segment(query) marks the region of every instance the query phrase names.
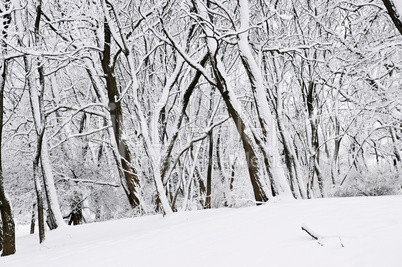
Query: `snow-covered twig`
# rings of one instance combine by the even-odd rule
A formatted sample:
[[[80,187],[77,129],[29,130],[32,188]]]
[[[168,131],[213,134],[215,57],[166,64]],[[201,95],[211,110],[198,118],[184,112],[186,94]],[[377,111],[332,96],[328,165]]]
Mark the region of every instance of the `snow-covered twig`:
[[[112,127],[112,125],[110,125],[97,129],[93,130],[88,132],[82,133],[77,134],[68,136],[67,138],[61,141],[52,147],[51,146],[50,151],[62,144],[73,138],[76,138],[85,136],[90,135],[95,133],[100,132],[107,129]]]
[[[327,236],[321,235],[316,232],[310,228],[310,227],[305,224],[303,224],[301,228],[304,231],[309,235],[315,240],[317,240],[317,241],[320,246],[324,246],[324,245],[329,242],[324,242],[325,238],[326,239],[334,238],[339,239],[339,245],[342,247],[344,247],[344,245],[340,237],[341,236]]]
[[[106,182],[100,181],[91,180],[87,179],[75,179],[67,177],[62,177],[64,178],[60,178],[56,183],[62,181],[69,181],[79,183],[89,183],[99,185],[109,186],[114,187],[120,187],[120,185],[118,184]]]

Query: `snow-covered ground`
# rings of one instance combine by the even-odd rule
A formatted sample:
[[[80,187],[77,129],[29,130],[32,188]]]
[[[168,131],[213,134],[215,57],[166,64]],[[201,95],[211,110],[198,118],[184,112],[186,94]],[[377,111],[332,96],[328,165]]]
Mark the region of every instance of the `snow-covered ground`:
[[[288,201],[279,201],[258,207],[235,209],[224,209],[179,213],[167,217],[153,216],[97,223],[65,228],[47,233],[46,241],[39,246],[37,235],[27,235],[28,229],[23,227],[19,229],[16,255],[0,258],[0,266],[5,267],[86,266],[98,267],[103,266],[168,266],[271,266],[325,267],[329,266],[344,267],[351,266],[362,267],[375,266],[398,267],[402,266],[402,196],[344,198]],[[301,229],[302,225],[321,236],[321,240],[315,241]]]

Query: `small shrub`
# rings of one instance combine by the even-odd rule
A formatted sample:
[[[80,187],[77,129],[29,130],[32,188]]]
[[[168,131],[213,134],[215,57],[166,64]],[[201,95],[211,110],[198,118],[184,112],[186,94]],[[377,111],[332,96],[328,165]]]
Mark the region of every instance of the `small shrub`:
[[[400,185],[399,178],[398,174],[392,173],[369,173],[364,175],[360,174],[357,174],[352,177],[348,177],[348,182],[341,186],[340,186],[333,191],[333,197],[338,197],[369,196],[394,195],[399,193]]]

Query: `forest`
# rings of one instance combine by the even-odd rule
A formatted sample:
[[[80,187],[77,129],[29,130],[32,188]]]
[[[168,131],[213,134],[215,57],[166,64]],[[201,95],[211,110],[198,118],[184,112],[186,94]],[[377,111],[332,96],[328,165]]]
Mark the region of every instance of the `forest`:
[[[15,224],[30,224],[32,233],[37,226],[40,243],[44,241],[48,230],[74,225],[154,214],[168,215],[182,211],[260,205],[274,199],[303,199],[397,194],[401,189],[402,147],[402,21],[397,10],[401,2],[386,0],[154,0],[144,1],[120,0],[1,0],[0,5],[0,212],[0,250],[5,256],[15,253]]]

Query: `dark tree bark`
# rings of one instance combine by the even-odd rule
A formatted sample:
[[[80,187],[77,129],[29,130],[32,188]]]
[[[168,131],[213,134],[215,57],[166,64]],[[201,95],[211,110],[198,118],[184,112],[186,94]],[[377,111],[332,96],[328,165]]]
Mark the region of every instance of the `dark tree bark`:
[[[207,174],[207,182],[205,206],[203,206],[207,209],[210,209],[211,207],[212,180],[212,176],[213,158],[213,134],[211,130],[211,134],[210,132],[208,137],[209,141],[208,163]]]
[[[36,207],[36,203],[33,203],[32,212],[31,220],[30,229],[30,234],[34,234],[36,221],[36,215],[35,211]]]
[[[106,87],[108,95],[109,104],[109,108],[115,140],[118,148],[121,159],[121,165],[123,169],[125,181],[124,189],[132,208],[140,207],[140,200],[139,196],[140,182],[136,170],[131,165],[132,157],[128,147],[122,136],[124,126],[121,101],[115,101],[120,95],[113,69],[111,65],[111,44],[112,38],[109,24],[105,18],[104,29],[104,38],[105,42],[104,49],[101,59],[102,68],[104,72],[106,81]]]
[[[26,74],[26,85],[29,91],[31,106],[37,138],[37,150],[33,162],[33,166],[35,189],[37,193],[38,203],[38,216],[43,217],[43,200],[41,184],[39,176],[42,176],[47,206],[47,222],[50,229],[55,229],[64,224],[60,209],[51,166],[46,135],[46,123],[44,94],[45,90],[45,76],[42,61],[40,57],[33,57],[26,54],[23,57]],[[41,42],[40,26],[42,15],[42,0],[38,0],[36,6],[36,13],[34,29],[33,47],[40,46]],[[38,86],[33,70],[37,67],[39,79]],[[44,229],[40,229],[40,242],[44,240]],[[26,30],[22,27],[20,31],[27,34],[29,30]],[[25,42],[21,38],[20,42],[26,45],[31,45]],[[40,219],[39,226],[41,227],[43,222]],[[41,236],[41,231],[43,235]]]
[[[248,169],[253,190],[255,199],[257,203],[262,203],[268,201],[268,197],[266,193],[263,188],[263,183],[260,176],[260,166],[255,162],[257,159],[256,153],[253,146],[252,141],[249,136],[245,132],[246,126],[242,119],[233,105],[226,87],[225,86],[226,82],[220,72],[218,68],[216,60],[214,57],[216,55],[211,55],[211,63],[213,71],[216,81],[218,89],[226,105],[229,114],[232,118],[236,126],[236,128],[241,138],[243,147],[246,157]]]
[[[3,256],[11,255],[15,253],[16,249],[15,244],[15,226],[10,202],[5,192],[3,175],[2,168],[2,152],[1,154],[2,146],[3,116],[4,106],[4,91],[6,79],[7,69],[7,60],[0,59],[0,209],[2,226],[0,226],[1,230],[0,236],[1,246],[3,250],[2,255]],[[3,17],[3,23],[4,29],[1,37],[2,39],[0,48],[2,51],[3,56],[6,51],[6,46],[4,40],[7,36],[7,29],[10,22],[10,18]],[[10,1],[5,2],[7,9],[10,5]]]
[[[163,162],[162,164],[161,177],[162,181],[165,182],[166,175],[169,168],[169,159],[171,156],[176,141],[179,135],[179,130],[182,124],[183,119],[185,115],[187,107],[190,101],[190,98],[198,83],[202,75],[200,71],[197,70],[193,78],[188,86],[184,91],[183,97],[181,102],[180,113],[179,117],[176,124],[176,130],[172,136],[165,152],[162,158]],[[204,67],[208,59],[208,53],[200,60],[199,64]]]
[[[3,237],[2,244],[3,249],[2,256],[10,255],[15,253],[15,226],[12,213],[11,206],[10,202],[5,192],[3,176],[2,170],[2,166],[1,161],[0,163],[0,208],[2,223]],[[3,102],[4,90],[7,67],[7,62],[3,61],[0,66],[1,70],[0,85],[0,161],[2,156],[1,151],[2,143],[3,119]]]
[[[302,83],[304,92],[303,92],[306,97],[304,100],[307,108],[309,119],[310,129],[311,133],[310,140],[312,148],[312,152],[310,156],[310,163],[309,190],[311,191],[313,184],[315,175],[317,178],[320,191],[322,197],[325,197],[323,177],[319,164],[320,160],[320,149],[318,132],[318,128],[319,122],[315,104],[317,100],[316,85],[313,81],[310,81],[307,86],[304,82]],[[309,197],[312,197],[311,192]]]
[[[38,125],[37,134],[37,139],[36,150],[35,155],[33,161],[33,174],[35,190],[37,199],[38,216],[39,236],[39,240],[41,244],[45,240],[44,221],[44,216],[43,212],[44,208],[43,199],[42,186],[40,182],[40,175],[39,171],[40,165],[39,167],[40,162],[42,146],[44,128],[39,126]],[[25,69],[28,76],[32,66],[27,56],[24,56],[24,61]],[[30,87],[34,82],[31,77],[27,77],[27,86]]]
[[[1,163],[0,166],[0,207],[2,226],[2,247],[3,249],[2,256],[6,256],[14,254],[16,250],[15,243],[15,226],[12,213],[10,202],[5,193],[3,182],[3,177]],[[0,122],[2,125],[3,121],[1,117]],[[1,114],[2,112],[2,106],[1,108]],[[1,159],[1,153],[0,156]]]
[[[336,183],[336,178],[338,175],[339,170],[338,166],[339,158],[340,147],[342,139],[343,138],[339,136],[340,134],[340,125],[339,121],[337,117],[334,118],[335,128],[335,135],[336,137],[334,141],[334,148],[333,159],[331,163],[331,174],[332,184],[335,185]]]
[[[400,20],[402,14],[399,14],[393,2],[393,0],[383,0],[383,2],[394,24],[400,33],[402,34],[402,23],[401,18]]]
[[[39,164],[42,146],[43,136],[43,134],[38,136],[37,146],[35,156],[33,162],[33,170],[34,182],[37,200],[38,211],[38,215],[39,237],[39,242],[42,243],[45,239],[44,214],[43,212],[44,208],[42,192],[42,187],[40,183]]]
[[[236,171],[236,167],[237,157],[236,157],[233,162],[231,166],[231,172],[230,176],[229,189],[232,191],[234,188],[234,183]]]
[[[3,237],[2,224],[1,215],[0,218],[0,251],[2,251],[3,247],[3,242],[4,238]]]

